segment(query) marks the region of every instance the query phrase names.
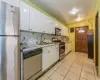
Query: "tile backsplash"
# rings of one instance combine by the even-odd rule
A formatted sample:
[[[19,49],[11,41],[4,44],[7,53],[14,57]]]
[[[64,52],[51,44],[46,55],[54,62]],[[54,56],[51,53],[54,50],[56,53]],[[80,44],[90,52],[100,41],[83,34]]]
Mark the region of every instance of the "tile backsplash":
[[[27,42],[27,45],[29,46],[33,45],[31,46],[35,45],[37,45],[35,44],[40,42],[42,33],[34,33],[34,35],[32,35],[32,32],[21,31],[21,36],[20,40],[21,38],[20,42],[22,42],[24,37],[25,37],[25,40],[23,41]],[[44,38],[45,38],[44,42],[52,42],[52,38],[55,36],[48,34],[44,34]]]

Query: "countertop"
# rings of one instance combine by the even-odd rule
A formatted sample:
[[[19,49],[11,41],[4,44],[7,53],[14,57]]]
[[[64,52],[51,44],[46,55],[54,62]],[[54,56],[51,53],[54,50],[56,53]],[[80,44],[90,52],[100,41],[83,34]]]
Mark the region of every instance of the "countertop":
[[[64,43],[72,43],[72,41],[67,41]]]
[[[40,48],[48,47],[51,46],[55,45],[59,45],[59,43],[52,43],[52,44],[40,45],[35,45],[35,46],[24,49],[23,48],[23,52],[24,52],[35,49]]]

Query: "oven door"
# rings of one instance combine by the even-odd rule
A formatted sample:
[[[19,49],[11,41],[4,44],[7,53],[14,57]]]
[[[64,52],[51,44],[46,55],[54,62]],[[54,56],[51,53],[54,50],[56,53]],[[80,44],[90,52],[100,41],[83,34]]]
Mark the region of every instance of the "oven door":
[[[60,60],[62,60],[65,56],[65,45],[60,45],[60,51],[59,49],[60,56]]]

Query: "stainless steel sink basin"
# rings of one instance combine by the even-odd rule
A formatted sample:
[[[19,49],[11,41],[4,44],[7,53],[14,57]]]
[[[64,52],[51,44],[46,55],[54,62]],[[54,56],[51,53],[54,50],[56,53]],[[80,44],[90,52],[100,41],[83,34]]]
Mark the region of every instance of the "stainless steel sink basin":
[[[38,44],[40,45],[44,45],[53,44],[54,42],[49,43],[45,42]]]

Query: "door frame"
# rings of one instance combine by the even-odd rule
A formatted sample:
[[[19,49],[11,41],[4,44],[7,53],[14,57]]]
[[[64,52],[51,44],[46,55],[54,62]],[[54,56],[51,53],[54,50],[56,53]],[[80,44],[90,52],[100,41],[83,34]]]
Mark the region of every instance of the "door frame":
[[[79,28],[87,27],[87,38],[88,36],[88,32],[89,28],[88,25],[86,26],[76,27],[75,30],[75,53],[76,51],[76,29]],[[88,43],[88,41],[86,42]],[[87,45],[88,48],[88,44]]]
[[[95,18],[95,66],[98,66],[98,20],[99,16],[98,11]]]

